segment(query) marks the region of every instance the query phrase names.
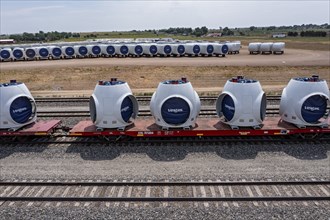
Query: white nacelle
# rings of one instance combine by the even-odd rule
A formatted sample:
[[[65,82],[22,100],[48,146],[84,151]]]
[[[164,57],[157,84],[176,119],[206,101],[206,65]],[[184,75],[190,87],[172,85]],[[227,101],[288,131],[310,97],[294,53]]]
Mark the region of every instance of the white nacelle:
[[[118,44],[114,45],[115,49],[117,55],[122,55],[127,56],[129,54],[129,50],[127,45],[125,44]]]
[[[0,129],[16,130],[24,126],[36,121],[36,105],[34,99],[28,89],[24,83],[17,83],[16,80],[11,80],[11,82],[9,83],[0,84]]]
[[[201,43],[199,44],[200,48],[200,54],[203,55],[212,56],[214,52],[214,48],[213,44],[209,43]]]
[[[98,46],[102,47],[101,48],[101,51],[102,55],[109,56],[114,56],[115,54],[115,47],[113,45],[109,44],[102,44]]]
[[[88,51],[88,55],[93,57],[97,57],[101,55],[101,47],[98,45],[88,45],[86,46]]]
[[[213,53],[218,56],[220,55],[224,57],[227,53],[228,55],[228,46],[225,44],[215,43],[211,44],[213,45],[214,51]]]
[[[58,46],[49,46],[48,49],[53,60],[54,59],[60,59],[62,56],[62,51],[60,47]]]
[[[75,56],[78,57],[86,57],[88,54],[88,48],[84,45],[76,45],[74,46],[73,47],[75,52]]]
[[[26,47],[24,53],[25,51],[25,58],[28,60],[35,60],[37,57],[37,52],[35,47]]]
[[[260,47],[262,43],[260,42],[251,42],[253,43],[249,43],[248,48],[248,52],[249,50],[250,54],[256,53],[260,53]]]
[[[216,104],[216,110],[219,117],[223,117],[223,123],[230,125],[233,129],[237,129],[240,127],[249,127],[260,128],[263,121],[265,117],[266,109],[266,96],[259,82],[255,80],[244,79],[243,77],[238,77],[227,81],[221,94],[218,98]]]
[[[232,42],[228,42],[224,43],[228,46],[228,53],[232,54],[235,53],[233,54],[239,53],[241,45],[241,42],[239,41],[236,41]]]
[[[139,56],[143,55],[143,47],[139,44],[130,44],[128,45],[127,45],[129,52],[130,55],[134,55]]]
[[[283,42],[277,42],[272,45],[272,50],[274,54],[278,53],[282,54],[284,53],[285,43]]]
[[[74,58],[75,56],[75,50],[73,46],[62,46],[61,48],[63,56],[65,57],[63,58]]]
[[[326,117],[327,105],[327,100],[329,100],[329,89],[327,84],[325,80],[318,79],[318,76],[313,76],[309,78],[297,78],[291,79],[287,86],[284,89],[282,93],[280,105],[280,113],[281,119],[287,122],[294,124],[298,127],[315,126],[328,127],[326,120],[321,119]]]
[[[19,47],[15,47],[17,48],[14,48],[12,53],[13,55],[13,59],[16,60],[25,60],[25,56],[24,49]]]
[[[156,56],[158,51],[157,46],[157,44],[153,44],[145,43],[146,44],[142,44],[143,51],[144,55],[151,56]]]
[[[261,43],[260,48],[261,53],[272,53],[272,49],[273,43],[271,42],[267,42],[265,43]]]
[[[35,49],[36,53],[36,57],[38,57],[40,59],[49,59],[49,53],[50,55],[48,48],[46,46],[42,46],[40,47],[36,47]]]
[[[184,56],[185,52],[185,45],[183,44],[171,44],[172,50],[172,54],[175,56]]]
[[[122,81],[117,81],[115,78],[110,81],[99,81],[94,90],[93,94],[90,98],[90,110],[91,118],[97,128],[112,128],[123,129],[127,126],[133,123],[133,120],[137,117],[138,111],[138,103],[136,99],[133,95],[131,90],[127,83]]]
[[[239,52],[241,47],[241,42],[240,41],[236,41],[232,43],[234,43],[234,49],[233,47],[234,51],[235,52]]]
[[[170,44],[157,44],[157,50],[159,55],[164,56],[170,56],[172,53],[172,48]]]
[[[12,49],[10,48],[3,48],[2,50],[1,48],[0,55],[1,61],[11,61],[13,58]]]
[[[187,82],[185,78],[181,80],[172,80],[166,81],[159,83],[158,87],[156,91],[153,95],[151,99],[150,105],[150,109],[151,113],[154,117],[157,125],[161,126],[163,129],[176,128],[189,128],[194,127],[201,107],[199,96],[193,88],[190,82]]]
[[[190,56],[198,56],[200,53],[201,49],[198,43],[187,43],[186,45],[185,43],[186,54],[188,54]]]

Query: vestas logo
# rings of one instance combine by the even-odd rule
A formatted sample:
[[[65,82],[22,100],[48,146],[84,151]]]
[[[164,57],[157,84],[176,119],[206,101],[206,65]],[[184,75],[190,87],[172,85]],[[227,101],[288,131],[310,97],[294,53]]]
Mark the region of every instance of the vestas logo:
[[[226,104],[225,103],[225,108],[227,108],[229,110],[234,111],[235,109],[235,108]]]
[[[319,107],[305,106],[304,107],[305,110],[314,111],[318,111],[321,109]]]
[[[14,110],[13,109],[13,113],[20,113],[27,110],[27,108],[25,107],[21,108],[18,109]]]
[[[183,112],[183,109],[168,109],[168,112],[178,113],[179,112]]]
[[[130,108],[131,107],[127,106],[123,108],[122,107],[121,112],[125,112],[129,110]]]

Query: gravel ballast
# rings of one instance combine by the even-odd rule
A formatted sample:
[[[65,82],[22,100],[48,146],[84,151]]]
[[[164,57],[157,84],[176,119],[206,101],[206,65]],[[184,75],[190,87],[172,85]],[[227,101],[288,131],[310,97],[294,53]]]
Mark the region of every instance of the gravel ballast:
[[[127,208],[123,207],[111,208],[86,208],[82,207],[70,208],[54,208],[50,207],[46,208],[39,207],[29,208],[9,208],[4,210],[0,210],[0,219],[73,219],[155,219],[174,219],[178,220],[183,219],[317,219],[321,220],[330,218],[330,214],[328,209],[324,207],[318,208],[305,206],[273,207],[239,206],[241,207],[200,208],[189,207],[187,208],[178,207],[154,208],[147,207],[139,208]]]
[[[232,180],[253,179],[257,180],[270,179],[274,180],[303,179],[329,179],[330,171],[330,144],[292,144],[288,145],[276,144],[262,144],[254,145],[241,143],[237,144],[208,145],[198,144],[186,144],[177,147],[167,142],[152,146],[107,146],[94,144],[90,146],[73,144],[54,145],[56,144],[33,146],[21,145],[11,146],[0,146],[0,179],[87,179],[118,180],[123,179],[146,180],[219,180]]]

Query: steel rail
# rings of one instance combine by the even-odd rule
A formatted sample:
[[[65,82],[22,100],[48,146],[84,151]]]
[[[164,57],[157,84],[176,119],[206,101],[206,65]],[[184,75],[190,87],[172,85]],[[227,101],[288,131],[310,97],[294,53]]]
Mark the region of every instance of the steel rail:
[[[71,97],[53,98],[44,98],[38,97],[40,98],[35,98],[35,101],[40,103],[55,102],[89,102],[89,97]],[[203,101],[213,101],[217,100],[218,97],[216,96],[200,96],[200,100]],[[267,101],[279,101],[281,97],[280,95],[271,95],[267,96]],[[136,96],[137,101],[149,101],[151,100],[151,96]]]
[[[228,202],[251,201],[330,201],[330,196],[324,196],[316,194],[316,196],[310,195],[288,196],[242,196],[211,196],[213,197],[201,196],[163,197],[146,197],[148,196],[140,197],[113,197],[97,196],[93,197],[89,196],[85,197],[79,196],[33,196],[35,195],[27,196],[8,196],[4,195],[0,197],[0,201],[5,201],[42,202],[46,201],[57,202]],[[57,181],[33,182],[24,182],[4,181],[0,182],[0,186],[41,186],[45,187],[50,186],[70,187],[74,186],[78,187],[85,186],[96,186],[100,187],[119,186],[144,186],[148,187],[152,186],[159,187],[168,186],[166,187],[183,186],[224,186],[276,186],[280,185],[287,186],[298,186],[313,185],[318,186],[329,185],[330,181],[326,180],[304,180],[300,181],[234,181],[230,182],[224,181],[200,181],[192,182],[194,181],[171,182],[137,182],[125,181],[117,182],[86,182],[82,181],[76,182],[61,182]]]
[[[36,113],[89,113],[89,111],[87,110],[78,110],[70,111],[64,110],[66,111],[60,110],[58,111],[39,111]],[[216,112],[216,109],[214,108],[205,108],[200,110],[202,112]],[[279,108],[271,107],[270,107],[265,110],[274,111],[279,111]],[[146,109],[142,110],[139,110],[139,113],[146,113],[150,112],[150,110]]]
[[[88,111],[37,111],[38,117],[90,117],[90,112]],[[201,109],[201,111],[199,114],[199,116],[211,116],[217,115],[216,110],[217,109]],[[266,115],[270,115],[279,114],[279,108],[268,108],[266,111]],[[143,117],[152,116],[150,110],[139,110],[138,116]]]
[[[326,196],[280,196],[258,197],[197,197],[15,197],[15,196],[5,197],[0,197],[0,201],[14,201],[37,202],[51,201],[54,202],[223,202],[256,201],[309,201],[330,201],[330,197]]]
[[[35,181],[34,182],[30,181],[23,182],[7,181],[0,181],[0,186],[61,186],[215,186],[213,185],[220,186],[249,186],[253,185],[258,186],[287,185],[330,185],[330,180],[303,180],[301,181],[190,181],[162,182],[156,181],[158,182],[141,181],[133,182],[129,181],[113,182],[108,181],[92,182],[78,181],[80,182],[64,181],[45,181],[41,182]]]

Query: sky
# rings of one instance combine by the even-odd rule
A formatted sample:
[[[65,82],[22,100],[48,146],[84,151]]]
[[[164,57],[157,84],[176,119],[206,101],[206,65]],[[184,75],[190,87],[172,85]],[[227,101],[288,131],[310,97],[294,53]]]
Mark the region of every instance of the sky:
[[[204,26],[211,28],[227,27],[232,28],[238,27],[296,25],[305,24],[320,24],[329,23],[330,4],[329,0],[316,1],[312,0],[291,0],[287,1],[283,0],[272,1],[268,0],[258,0],[254,1],[244,0],[230,0],[232,1],[218,0],[209,1],[203,0],[160,0],[156,1],[150,0],[143,1],[135,0],[96,0],[92,1],[84,0],[68,0],[64,1],[50,0],[40,0],[36,1],[24,0],[0,0],[0,34],[11,34],[27,32],[32,33],[41,31],[80,32],[107,31],[121,31],[155,29],[159,29],[173,27],[192,27],[192,28]]]

